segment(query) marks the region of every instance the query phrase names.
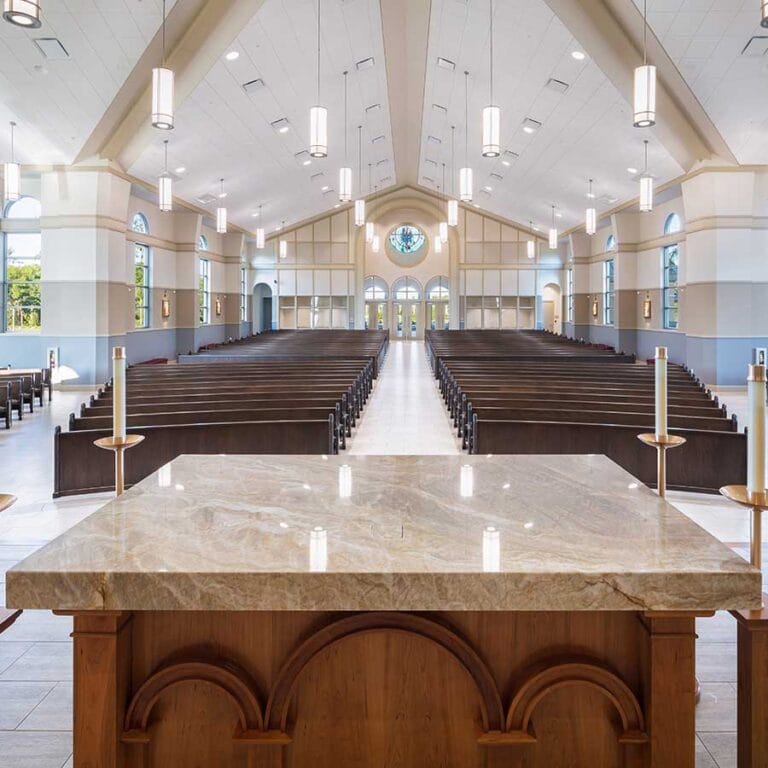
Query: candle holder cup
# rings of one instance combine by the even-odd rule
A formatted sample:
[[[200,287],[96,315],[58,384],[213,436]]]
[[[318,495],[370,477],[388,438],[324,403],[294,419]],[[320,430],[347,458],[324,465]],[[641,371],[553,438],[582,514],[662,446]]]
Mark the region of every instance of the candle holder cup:
[[[761,518],[762,512],[768,509],[768,491],[756,492],[750,492],[746,485],[730,485],[719,488],[721,495],[738,504],[751,509],[750,544],[750,563],[762,570],[762,522]]]
[[[638,435],[638,439],[645,444],[656,448],[657,452],[657,485],[658,493],[661,498],[665,498],[666,494],[666,454],[667,450],[681,446],[686,443],[686,438],[680,436],[667,434],[665,435],[658,435],[654,433],[645,433]]]
[[[101,438],[94,441],[94,445],[105,450],[112,450],[115,455],[115,488],[117,497],[121,496],[124,492],[124,457],[125,451],[141,443],[144,439],[144,435],[128,434],[124,438],[112,436]]]

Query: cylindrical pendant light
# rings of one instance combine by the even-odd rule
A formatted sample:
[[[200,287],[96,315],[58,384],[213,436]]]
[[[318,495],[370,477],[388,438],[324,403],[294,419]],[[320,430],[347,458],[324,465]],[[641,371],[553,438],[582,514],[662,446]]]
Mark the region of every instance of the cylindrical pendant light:
[[[346,204],[352,200],[352,170],[348,163],[348,150],[347,109],[347,79],[348,71],[343,71],[344,81],[344,167],[340,168],[339,173],[339,201]]]
[[[3,197],[6,202],[13,202],[18,200],[21,196],[20,185],[20,179],[21,173],[19,164],[15,162],[14,134],[15,122],[10,121],[11,145],[11,161],[4,163],[4,193]]]
[[[227,232],[227,211],[226,207],[221,206],[217,208],[216,215],[216,229],[217,233],[223,234]],[[224,180],[222,177],[221,182],[221,190],[220,199],[224,197]]]
[[[587,235],[594,235],[596,231],[596,209],[589,203],[585,213],[585,227]],[[593,179],[589,179],[588,193],[587,196],[589,200],[593,199],[592,188]]]
[[[374,233],[371,243],[371,249],[373,253],[378,254],[380,250],[380,238],[378,234]]]
[[[527,257],[530,259],[534,259],[536,254],[536,245],[535,241],[532,236],[531,236],[527,242]],[[529,226],[532,231],[533,227],[532,221],[529,221]]]
[[[648,140],[645,140],[644,145],[645,158],[644,161],[644,171],[640,179],[640,193],[639,208],[640,212],[651,212],[653,209],[653,179],[648,170]]]
[[[374,223],[370,221],[365,223],[366,231],[366,243],[372,243],[375,235],[375,230]]]
[[[320,43],[321,39],[320,32],[320,0],[318,0],[317,7],[317,105],[310,108],[310,156],[317,158],[323,158],[327,157],[328,134],[327,129],[327,109],[319,105],[320,101]]]
[[[12,24],[26,28],[39,28],[41,25],[41,10],[39,0],[4,0],[4,7],[3,18]]]
[[[174,72],[165,66],[165,34],[166,12],[166,2],[163,0],[162,41],[162,58],[160,67],[152,68],[152,109],[151,120],[154,127],[166,130],[174,128]]]
[[[558,248],[558,231],[556,227],[555,220],[555,205],[552,205],[552,225],[549,231],[549,248],[553,250]]]
[[[761,26],[765,28],[768,27],[768,0],[762,0],[761,5]]]
[[[489,35],[490,81],[490,104],[482,109],[482,156],[487,157],[498,157],[500,153],[500,129],[501,111],[499,106],[494,105],[493,90],[493,0],[489,0],[490,16]]]
[[[473,194],[473,177],[472,170],[468,165],[468,78],[469,72],[465,70],[465,146],[464,167],[460,169],[459,179],[460,193],[460,198],[462,202],[471,202]]]
[[[358,190],[359,198],[355,201],[354,214],[355,226],[360,227],[365,225],[365,200],[362,195],[362,125],[358,126]]]
[[[448,225],[446,221],[441,221],[439,224],[439,238],[443,243],[447,242],[448,238]]]
[[[164,142],[164,150],[165,156],[163,173],[159,176],[158,183],[158,205],[161,212],[170,212],[172,209],[172,178],[168,171],[167,149],[168,141],[167,138]]]
[[[450,175],[451,185],[450,198],[447,204],[447,222],[449,226],[454,227],[458,226],[458,202],[455,198],[454,192],[455,156],[455,126],[451,126],[451,160]]]
[[[279,256],[280,259],[284,259],[287,258],[287,241],[284,239],[280,239],[278,244]],[[284,221],[282,219],[280,228],[281,232],[284,228]]]
[[[262,251],[265,247],[265,230],[263,226],[259,226],[256,230],[256,248]],[[259,208],[259,220],[262,221],[262,206],[260,203]]]
[[[656,119],[656,67],[647,63],[647,0],[644,0],[643,11],[643,65],[636,68],[634,74],[634,114],[633,123],[635,127],[649,127],[655,125]]]
[[[436,254],[442,253],[442,246],[443,242],[439,230],[437,236],[433,240],[433,249]]]

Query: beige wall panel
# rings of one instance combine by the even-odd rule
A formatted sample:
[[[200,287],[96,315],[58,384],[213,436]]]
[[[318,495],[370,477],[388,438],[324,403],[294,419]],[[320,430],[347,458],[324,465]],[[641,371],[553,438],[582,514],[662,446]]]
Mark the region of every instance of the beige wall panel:
[[[332,235],[331,240],[335,243],[348,243],[349,239],[349,211],[344,211],[334,215],[331,219],[331,231]]]
[[[296,291],[296,274],[295,270],[287,270],[283,269],[278,272],[279,292],[280,295],[295,295]]]
[[[296,237],[297,241],[303,243],[312,242],[313,238],[313,229],[312,225],[307,225],[300,228],[296,231]]]
[[[483,248],[483,261],[487,264],[498,264],[501,260],[501,245],[497,242],[485,242]]]
[[[501,295],[506,296],[514,296],[518,295],[518,270],[501,270]]]
[[[499,242],[501,239],[501,226],[499,222],[495,220],[483,217],[483,239],[487,242]]]
[[[305,296],[310,296],[314,294],[313,283],[313,271],[300,269],[296,273],[296,295]]]
[[[495,296],[500,295],[501,289],[500,270],[483,270],[483,274],[484,278],[483,283],[484,295]]]
[[[320,264],[326,264],[331,263],[331,247],[329,243],[325,242],[316,242],[314,246],[315,263]]]
[[[344,264],[348,263],[349,259],[348,255],[349,251],[348,243],[333,243],[331,246],[331,257],[332,263],[339,264]]]
[[[330,242],[330,218],[323,218],[314,223],[314,242]]]
[[[473,296],[478,296],[483,294],[483,275],[481,270],[465,270],[466,288],[466,295]]]
[[[518,276],[519,280],[519,295],[524,296],[530,296],[535,294],[536,284],[536,272],[533,270],[519,270]]]
[[[314,262],[314,247],[312,242],[297,242],[297,260],[299,264],[310,264]]]
[[[483,242],[467,242],[465,245],[465,262],[469,264],[479,264],[483,262]]]
[[[515,228],[505,224],[501,226],[501,240],[504,242],[515,242],[521,237],[521,233]]]
[[[483,217],[482,216],[471,211],[466,211],[465,218],[465,239],[467,243],[472,242],[479,242],[483,240]]]
[[[315,270],[314,275],[314,281],[315,293],[316,295],[325,296],[330,295],[331,291],[330,278],[330,270]]]
[[[335,296],[345,296],[350,293],[349,286],[349,275],[352,274],[345,270],[331,270],[331,294]]]
[[[500,249],[500,257],[501,263],[510,264],[518,263],[518,242],[502,242]]]

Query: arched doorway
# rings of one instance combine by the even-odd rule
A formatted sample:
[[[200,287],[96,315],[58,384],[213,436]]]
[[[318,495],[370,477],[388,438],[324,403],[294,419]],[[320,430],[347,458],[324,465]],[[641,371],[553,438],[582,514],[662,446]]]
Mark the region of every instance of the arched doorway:
[[[403,276],[395,280],[392,285],[392,325],[391,332],[395,338],[406,340],[413,339],[420,339],[424,337],[424,321],[422,301],[422,286],[416,278],[409,276]]]
[[[427,282],[425,290],[426,308],[426,326],[432,330],[448,330],[450,323],[450,309],[449,305],[450,295],[450,282],[448,276],[439,275],[432,278]]]
[[[548,283],[543,287],[542,296],[542,325],[543,329],[557,334],[561,333],[561,316],[562,312],[561,299],[561,291],[560,286],[554,283]]]
[[[253,290],[253,322],[252,326],[254,334],[273,330],[273,295],[271,287],[264,283],[258,283]]]
[[[384,279],[375,275],[370,275],[364,278],[364,329],[369,330],[382,330],[387,328],[387,311],[388,285]]]

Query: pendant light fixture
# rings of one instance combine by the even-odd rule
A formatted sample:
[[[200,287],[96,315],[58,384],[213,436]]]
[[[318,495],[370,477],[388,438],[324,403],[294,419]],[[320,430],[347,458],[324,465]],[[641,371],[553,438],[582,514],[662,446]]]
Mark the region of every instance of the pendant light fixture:
[[[640,212],[651,212],[653,209],[653,178],[648,172],[648,140],[644,140],[644,171],[640,178],[640,195],[639,208]]]
[[[656,119],[656,66],[647,64],[647,0],[643,1],[643,65],[635,69],[634,76],[634,119],[633,123],[635,127],[649,127],[655,125]]]
[[[439,234],[439,239],[443,242],[441,243],[446,243],[448,239],[448,221],[441,221],[438,228]],[[445,188],[445,163],[442,163],[442,181],[443,191]]]
[[[458,202],[455,198],[454,193],[455,156],[455,126],[451,126],[451,166],[450,170],[451,184],[451,196],[447,204],[447,220],[449,226],[454,227],[458,226]]]
[[[594,235],[596,231],[596,209],[589,202],[585,212],[585,227],[587,235]],[[591,201],[594,197],[592,190],[593,179],[589,179],[587,198]]]
[[[158,183],[158,204],[161,212],[170,212],[172,209],[172,178],[168,171],[168,158],[167,156],[168,142],[167,138],[164,142],[164,172],[159,176]]]
[[[348,137],[347,114],[347,80],[348,70],[343,72],[344,78],[344,167],[340,168],[339,173],[339,201],[346,204],[352,200],[352,170],[348,163]]]
[[[280,239],[278,244],[279,250],[279,259],[287,259],[287,241],[284,239]],[[282,219],[280,228],[281,232],[284,228],[285,221]]]
[[[4,201],[11,202],[17,201],[20,197],[20,164],[15,162],[14,143],[14,131],[16,123],[11,120],[10,125],[11,149],[11,161],[4,163]]]
[[[263,250],[265,247],[265,230],[263,226],[259,226],[256,230],[256,248],[259,250]],[[259,221],[262,222],[262,203],[259,206]]]
[[[460,192],[460,198],[462,202],[471,202],[473,195],[473,177],[472,168],[468,167],[467,156],[468,158],[468,80],[469,72],[465,70],[465,142],[464,165],[460,170],[459,180]]]
[[[375,234],[375,227],[373,221],[368,221],[365,225],[366,238],[366,243],[372,244]],[[371,165],[369,162],[368,167],[368,186],[369,194],[372,188],[371,183]]]
[[[3,18],[7,21],[15,25],[29,29],[34,28],[39,28],[41,25],[41,10],[39,0],[4,0],[4,7]]]
[[[317,7],[317,105],[310,108],[310,156],[317,158],[323,158],[327,157],[327,145],[328,141],[327,124],[327,109],[320,105],[320,44],[321,40],[320,11],[320,0],[318,0]]]
[[[555,206],[553,203],[552,208],[552,225],[549,231],[549,248],[553,250],[557,249],[558,245],[558,231],[556,227],[555,218]]]
[[[365,225],[365,208],[366,206],[362,191],[362,126],[358,125],[358,190],[359,198],[355,200],[354,214],[355,226],[360,227]]]
[[[762,0],[761,5],[761,26],[765,28],[768,27],[768,0]]]
[[[227,207],[221,206],[217,207],[216,216],[216,229],[217,233],[223,234],[227,232]],[[221,185],[221,189],[219,197],[221,199],[225,198],[224,187],[224,180],[223,177],[220,181]]]
[[[535,241],[531,235],[527,242],[527,257],[530,259],[534,259],[536,254],[536,245]],[[529,221],[529,227],[532,232],[533,230],[533,226],[532,221]]]
[[[165,37],[166,15],[166,2],[163,0],[162,41],[162,58],[160,67],[152,68],[152,111],[151,120],[154,127],[166,130],[174,128],[174,72],[165,66]]]
[[[490,16],[489,48],[490,68],[490,104],[482,109],[482,156],[487,157],[498,157],[500,153],[500,126],[501,112],[499,106],[494,105],[493,94],[493,72],[494,68],[493,53],[493,0],[489,0]]]
[[[441,238],[441,234],[438,229],[438,234],[433,240],[433,249],[436,254],[442,253],[442,248],[443,242]]]

